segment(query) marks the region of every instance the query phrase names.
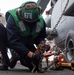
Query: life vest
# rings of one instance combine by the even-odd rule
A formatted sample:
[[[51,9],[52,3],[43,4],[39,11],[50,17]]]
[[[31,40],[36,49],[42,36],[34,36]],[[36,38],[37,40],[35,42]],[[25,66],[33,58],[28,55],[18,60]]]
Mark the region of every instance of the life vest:
[[[11,10],[9,10],[6,14],[6,22],[10,14],[11,15],[12,15],[15,21],[16,25],[18,28],[19,32],[22,37],[26,37],[30,35],[32,35],[32,40],[36,37],[37,37],[39,33],[44,27],[44,21],[42,16],[40,14],[39,20],[36,24],[31,33],[30,30],[27,24],[26,26],[23,21],[19,19],[17,15],[16,16],[16,12],[18,8]]]

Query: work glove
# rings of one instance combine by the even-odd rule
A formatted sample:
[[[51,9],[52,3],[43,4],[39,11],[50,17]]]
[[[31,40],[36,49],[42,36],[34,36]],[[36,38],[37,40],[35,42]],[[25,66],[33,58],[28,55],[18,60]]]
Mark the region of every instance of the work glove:
[[[42,59],[41,52],[35,52],[32,57],[33,61],[33,67],[34,65],[33,72],[38,72],[43,73],[42,69],[41,71],[42,66],[42,62],[41,64]]]
[[[41,53],[40,52],[36,52],[32,55],[32,59],[35,66],[38,66],[39,62],[41,58]]]
[[[37,47],[37,48],[39,51],[43,51],[44,52],[46,48],[46,46],[43,42],[43,44],[39,44]]]

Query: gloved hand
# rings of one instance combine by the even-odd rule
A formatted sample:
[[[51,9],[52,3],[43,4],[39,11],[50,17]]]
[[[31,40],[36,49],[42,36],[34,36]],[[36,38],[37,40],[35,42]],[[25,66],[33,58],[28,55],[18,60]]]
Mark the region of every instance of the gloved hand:
[[[39,52],[35,52],[32,57],[33,63],[33,69],[34,67],[33,72],[36,72],[37,71],[38,73],[39,69],[40,61],[41,57],[41,53]]]
[[[46,45],[44,44],[40,44],[37,46],[38,50],[42,51],[46,49]]]
[[[40,53],[42,52],[36,52],[34,53],[32,59],[33,57],[33,63],[35,67],[32,71],[33,72],[35,72],[44,73],[44,69],[42,69],[42,61],[41,60],[43,56],[44,55]]]
[[[33,61],[34,65],[38,65],[41,58],[41,52],[35,52],[32,56]]]

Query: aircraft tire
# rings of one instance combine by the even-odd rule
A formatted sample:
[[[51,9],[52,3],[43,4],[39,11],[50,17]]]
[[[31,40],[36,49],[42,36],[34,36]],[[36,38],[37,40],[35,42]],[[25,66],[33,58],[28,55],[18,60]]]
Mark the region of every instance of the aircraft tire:
[[[68,62],[72,62],[70,61],[74,60],[74,30],[70,30],[66,37],[65,44],[66,51],[65,54],[65,60]]]

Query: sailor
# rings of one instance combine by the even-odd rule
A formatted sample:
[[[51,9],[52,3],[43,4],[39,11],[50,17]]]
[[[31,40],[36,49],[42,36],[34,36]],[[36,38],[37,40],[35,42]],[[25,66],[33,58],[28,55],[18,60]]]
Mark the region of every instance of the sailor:
[[[6,17],[7,25],[6,24],[7,34],[9,47],[14,50],[17,54],[15,55],[14,54],[10,62],[10,68],[14,68],[16,64],[16,63],[18,60],[19,59],[18,56],[15,56],[18,55],[19,55],[22,66],[23,65],[27,67],[31,70],[33,69],[33,66],[31,62],[33,61],[36,66],[38,65],[40,58],[40,53],[35,53],[36,48],[35,48],[34,44],[38,45],[46,36],[46,25],[42,16],[41,17],[40,8],[37,4],[38,3],[32,2],[34,1],[30,1],[25,3],[24,3],[19,7],[15,8],[12,10],[7,11],[6,13]]]

